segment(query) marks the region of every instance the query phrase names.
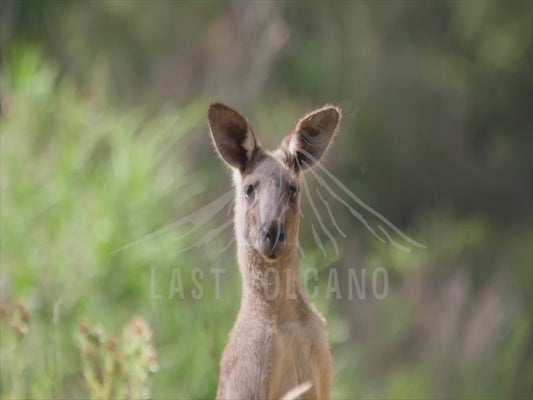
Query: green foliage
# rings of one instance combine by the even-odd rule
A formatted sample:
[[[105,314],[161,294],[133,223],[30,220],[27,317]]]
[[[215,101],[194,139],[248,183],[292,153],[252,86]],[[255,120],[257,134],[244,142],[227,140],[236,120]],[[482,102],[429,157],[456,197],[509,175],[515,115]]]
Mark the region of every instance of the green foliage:
[[[79,338],[82,358],[83,372],[89,391],[91,399],[142,399],[149,398],[150,394],[148,383],[149,375],[157,370],[156,352],[152,345],[152,332],[144,319],[136,316],[125,328],[120,342],[114,337],[104,338],[101,328],[92,329],[83,321],[79,326]]]
[[[206,268],[205,298],[187,306],[193,285],[187,266],[198,262],[177,251],[186,244],[178,239],[183,232],[179,228],[121,251],[114,251],[170,223],[169,217],[182,215],[182,206],[201,189],[200,183],[188,180],[186,170],[179,160],[184,151],[179,143],[185,134],[203,119],[204,104],[194,104],[180,111],[163,111],[151,119],[141,110],[126,112],[106,107],[97,96],[82,96],[68,80],[57,81],[57,71],[43,60],[39,52],[31,48],[21,49],[15,53],[2,73],[1,188],[1,279],[3,300],[23,299],[31,312],[33,320],[27,341],[18,360],[27,396],[36,397],[75,397],[86,396],[80,378],[82,374],[75,336],[77,323],[82,319],[97,321],[114,332],[134,314],[145,314],[155,330],[155,344],[161,353],[161,369],[155,379],[154,395],[212,396],[216,389],[218,357],[231,321],[224,318],[225,310],[236,310],[235,299],[223,297],[216,308],[212,306],[214,282]],[[8,375],[14,365],[2,355],[2,393],[6,395],[18,390]],[[166,296],[172,288],[168,283],[175,268],[181,269],[184,298]],[[237,276],[232,274],[228,284],[238,288]],[[2,334],[1,353],[10,351]],[[171,384],[177,376],[181,383],[178,388]],[[162,296],[159,300],[152,298],[151,290]],[[206,370],[198,375],[199,366]]]

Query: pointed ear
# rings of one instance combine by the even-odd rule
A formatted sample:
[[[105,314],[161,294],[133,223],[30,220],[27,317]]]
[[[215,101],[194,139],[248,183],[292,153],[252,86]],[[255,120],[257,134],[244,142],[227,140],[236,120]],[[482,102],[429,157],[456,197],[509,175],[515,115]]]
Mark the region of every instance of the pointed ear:
[[[283,141],[282,146],[289,155],[293,162],[296,170],[304,170],[311,167],[323,157],[327,150],[333,137],[337,132],[342,116],[341,108],[329,105],[312,112],[303,117],[297,124],[293,130]]]
[[[212,138],[214,145],[222,159],[230,166],[239,169],[242,173],[250,161],[258,145],[250,125],[244,116],[237,111],[221,103],[212,103],[209,108],[208,115],[208,121]]]

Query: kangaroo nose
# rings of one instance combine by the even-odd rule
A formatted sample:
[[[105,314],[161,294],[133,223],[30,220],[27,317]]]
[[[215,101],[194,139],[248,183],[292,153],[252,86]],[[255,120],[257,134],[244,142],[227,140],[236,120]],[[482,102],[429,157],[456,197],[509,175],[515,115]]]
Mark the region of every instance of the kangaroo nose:
[[[274,222],[269,226],[262,230],[263,241],[268,244],[271,249],[274,249],[278,243],[284,242],[285,238],[285,234],[284,230],[282,226],[279,222]]]

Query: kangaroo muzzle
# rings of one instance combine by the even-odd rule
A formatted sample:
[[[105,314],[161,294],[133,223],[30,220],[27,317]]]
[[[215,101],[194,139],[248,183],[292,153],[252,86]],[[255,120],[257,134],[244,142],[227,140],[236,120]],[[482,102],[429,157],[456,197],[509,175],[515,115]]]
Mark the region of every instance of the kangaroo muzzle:
[[[261,231],[261,251],[266,257],[271,259],[275,259],[283,249],[286,241],[285,230],[282,224],[278,221],[275,221],[263,227]]]

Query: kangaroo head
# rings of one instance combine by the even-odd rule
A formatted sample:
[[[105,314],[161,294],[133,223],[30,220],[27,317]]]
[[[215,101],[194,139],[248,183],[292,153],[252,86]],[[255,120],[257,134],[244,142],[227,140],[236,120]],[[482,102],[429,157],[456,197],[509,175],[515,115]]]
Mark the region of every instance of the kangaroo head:
[[[235,230],[239,245],[245,245],[260,253],[268,260],[274,260],[297,246],[300,214],[299,206],[300,190],[300,175],[304,170],[313,166],[325,153],[338,128],[341,117],[341,110],[333,106],[326,106],[310,113],[301,118],[275,151],[267,151],[260,146],[247,119],[237,111],[221,103],[213,103],[208,110],[208,120],[214,145],[222,159],[232,168],[236,192],[235,213]]]

